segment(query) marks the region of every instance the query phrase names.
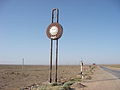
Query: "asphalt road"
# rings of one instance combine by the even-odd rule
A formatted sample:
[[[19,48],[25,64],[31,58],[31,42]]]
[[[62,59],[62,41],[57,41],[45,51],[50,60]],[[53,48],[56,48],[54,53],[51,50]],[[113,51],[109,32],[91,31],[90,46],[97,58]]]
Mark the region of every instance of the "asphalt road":
[[[119,80],[120,78],[120,71],[107,68],[103,66],[101,66],[99,67],[106,71],[117,77]]]

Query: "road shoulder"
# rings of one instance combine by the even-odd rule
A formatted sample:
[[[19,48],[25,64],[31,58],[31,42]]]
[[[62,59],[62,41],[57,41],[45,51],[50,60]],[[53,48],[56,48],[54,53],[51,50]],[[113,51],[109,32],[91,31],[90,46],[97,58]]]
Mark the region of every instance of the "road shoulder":
[[[87,87],[84,88],[84,90],[120,90],[120,80],[116,78],[116,77],[109,73],[105,71],[99,67],[98,66],[94,74],[95,75],[93,75],[91,80],[84,81],[83,84],[87,86]],[[75,89],[78,90],[82,90],[80,89]]]

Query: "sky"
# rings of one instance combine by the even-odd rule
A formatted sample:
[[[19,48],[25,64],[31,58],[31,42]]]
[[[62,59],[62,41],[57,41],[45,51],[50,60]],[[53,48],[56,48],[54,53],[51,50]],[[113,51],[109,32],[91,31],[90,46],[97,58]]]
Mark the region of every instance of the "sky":
[[[63,34],[61,38],[59,40],[59,62],[58,60],[59,65],[79,65],[79,64],[81,60],[86,64],[90,64],[94,63],[99,64],[120,64],[120,1],[118,0],[0,0],[0,64],[21,64],[22,62],[23,57],[25,61],[25,64],[44,65],[48,65],[49,63],[50,49],[50,39],[47,37],[46,32],[47,27],[51,24],[51,12],[53,8],[58,8],[59,10],[59,23],[62,25],[63,29]],[[53,64],[55,64],[55,42],[54,40],[53,60]]]

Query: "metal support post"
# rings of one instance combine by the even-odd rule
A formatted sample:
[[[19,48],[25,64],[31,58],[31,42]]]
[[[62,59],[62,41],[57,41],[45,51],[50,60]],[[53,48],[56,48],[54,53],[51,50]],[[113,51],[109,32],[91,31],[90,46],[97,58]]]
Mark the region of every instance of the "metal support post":
[[[56,73],[55,78],[55,82],[57,82],[57,73],[58,61],[58,40],[56,40]]]
[[[51,38],[50,43],[50,84],[52,81],[52,50],[53,44],[53,40]]]

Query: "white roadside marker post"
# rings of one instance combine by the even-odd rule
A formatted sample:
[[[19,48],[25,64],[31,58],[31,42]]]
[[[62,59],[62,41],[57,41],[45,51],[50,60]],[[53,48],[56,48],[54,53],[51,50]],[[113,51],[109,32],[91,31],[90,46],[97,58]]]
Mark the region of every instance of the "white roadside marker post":
[[[82,80],[84,78],[83,75],[83,62],[81,60],[80,64],[81,68],[81,74],[80,72],[81,75]]]

